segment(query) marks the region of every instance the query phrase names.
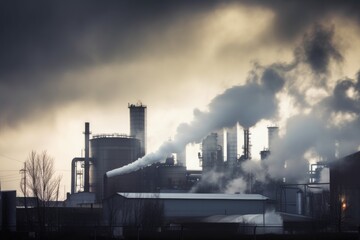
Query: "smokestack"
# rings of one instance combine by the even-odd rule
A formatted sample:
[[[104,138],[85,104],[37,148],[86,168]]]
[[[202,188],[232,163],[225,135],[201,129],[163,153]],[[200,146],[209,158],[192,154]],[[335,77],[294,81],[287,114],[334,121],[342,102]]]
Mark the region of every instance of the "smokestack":
[[[130,135],[140,140],[141,144],[141,154],[140,158],[146,154],[146,138],[147,136],[146,125],[147,120],[146,119],[146,114],[147,106],[142,104],[140,101],[139,103],[135,104],[128,104],[128,107],[130,111]]]
[[[90,191],[89,182],[89,164],[90,166],[89,159],[89,141],[90,131],[89,122],[85,122],[85,133],[84,131],[85,139],[85,165],[84,182],[84,192],[88,192]]]

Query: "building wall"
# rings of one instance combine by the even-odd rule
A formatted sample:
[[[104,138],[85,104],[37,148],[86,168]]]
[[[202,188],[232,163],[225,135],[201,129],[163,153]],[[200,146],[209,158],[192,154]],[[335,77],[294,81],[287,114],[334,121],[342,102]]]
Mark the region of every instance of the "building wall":
[[[241,199],[237,200],[231,199],[191,199],[175,198],[165,199],[155,197],[150,199],[145,197],[139,192],[137,198],[128,198],[126,194],[123,196],[117,194],[104,200],[103,207],[105,224],[122,225],[140,224],[141,214],[145,207],[150,203],[160,211],[164,212],[158,214],[164,217],[164,222],[166,223],[186,221],[199,221],[199,218],[204,218],[216,215],[232,215],[255,214],[262,214],[265,212],[266,204],[266,198],[261,199]],[[114,221],[110,222],[112,218]]]
[[[185,189],[186,187],[186,168],[183,166],[174,166],[160,165],[156,167],[157,171],[156,177],[157,179],[157,188],[161,190],[166,189]]]
[[[264,201],[246,200],[182,200],[167,199],[163,200],[164,206],[164,214],[166,218],[189,217],[207,217],[212,215],[216,215],[257,214],[263,213],[264,209]]]

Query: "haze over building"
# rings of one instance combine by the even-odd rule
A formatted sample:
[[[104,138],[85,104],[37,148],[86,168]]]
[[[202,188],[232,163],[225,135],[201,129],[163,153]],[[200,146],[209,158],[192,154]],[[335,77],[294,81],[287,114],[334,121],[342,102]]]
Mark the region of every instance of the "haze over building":
[[[170,233],[184,218],[160,211],[164,202],[174,210],[184,208],[190,215],[203,207],[195,201],[201,199],[207,208],[201,219],[193,218],[189,221],[234,223],[236,235],[241,230],[240,223],[254,224],[249,237],[266,224],[267,216],[275,216],[281,226],[280,233],[301,232],[305,224],[313,231],[343,232],[357,233],[360,219],[359,194],[360,104],[360,74],[359,70],[360,40],[360,2],[355,0],[281,1],[275,0],[213,1],[107,1],[80,0],[31,2],[3,1],[0,8],[0,189],[16,189],[19,197],[27,172],[24,163],[30,151],[46,151],[55,158],[55,168],[63,178],[57,194],[67,201],[51,203],[47,222],[43,221],[36,206],[40,201],[31,197],[18,199],[19,208],[4,216],[17,216],[20,238],[44,232],[66,231],[73,224],[78,231],[89,233],[91,239],[98,238],[100,213],[111,212],[107,219],[123,219],[118,225],[130,224],[136,230],[128,235],[139,239],[144,229],[154,223],[154,234]],[[247,203],[244,209],[255,209],[228,217],[228,200]],[[109,220],[106,231],[111,234],[127,232]],[[160,230],[162,212],[172,217],[164,220],[171,231]],[[175,239],[184,238],[189,229],[181,225]],[[14,192],[5,202],[12,210]],[[128,203],[124,216],[114,213]],[[273,214],[267,214],[263,209],[273,209]],[[203,146],[200,151],[191,152],[199,145]],[[202,169],[197,165],[200,159],[203,164]],[[135,102],[141,98],[145,104]],[[191,207],[185,204],[190,199]],[[253,217],[258,221],[248,222]],[[1,193],[0,198],[9,197]]]

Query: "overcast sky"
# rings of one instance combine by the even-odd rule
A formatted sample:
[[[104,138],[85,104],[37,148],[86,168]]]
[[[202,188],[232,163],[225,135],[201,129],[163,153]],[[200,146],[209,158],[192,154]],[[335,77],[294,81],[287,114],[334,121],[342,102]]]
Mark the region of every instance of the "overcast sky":
[[[267,0],[231,1],[73,1],[12,1],[0,1],[0,177],[2,189],[17,189],[20,177],[18,173],[31,150],[46,151],[55,158],[57,171],[63,175],[63,191],[70,191],[70,164],[73,157],[80,156],[84,144],[83,135],[84,122],[90,122],[92,133],[129,133],[129,117],[127,104],[141,101],[148,106],[148,151],[155,151],[162,142],[174,137],[178,124],[192,122],[194,109],[206,112],[211,106],[212,99],[234,86],[244,86],[255,79],[254,74],[275,65],[284,69],[284,88],[276,94],[277,106],[272,115],[255,123],[257,127],[252,137],[254,148],[253,157],[257,158],[259,149],[267,146],[266,129],[267,124],[276,124],[285,130],[289,122],[296,122],[292,117],[300,112],[306,114],[320,102],[342,112],[349,113],[352,121],[359,109],[358,103],[338,102],[331,98],[339,80],[347,78],[356,82],[360,59],[360,3],[356,1],[294,1]],[[191,166],[196,166],[197,160],[195,155]],[[248,101],[249,110],[254,101]],[[355,146],[360,144],[354,136]],[[336,115],[341,120],[345,115]]]

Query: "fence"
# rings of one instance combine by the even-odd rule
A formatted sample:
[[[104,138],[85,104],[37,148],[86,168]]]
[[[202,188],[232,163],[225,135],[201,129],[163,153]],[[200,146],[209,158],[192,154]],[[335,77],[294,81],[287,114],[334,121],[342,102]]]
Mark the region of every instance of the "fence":
[[[41,230],[34,228],[29,228],[17,227],[16,232],[0,232],[0,239],[68,239],[127,239],[174,239],[178,240],[197,239],[254,239],[258,240],[267,239],[310,239],[343,239],[347,240],[354,239],[359,239],[359,233],[356,231],[339,233],[327,228],[310,228],[298,225],[293,227],[273,226],[241,225],[234,223],[189,223],[185,224],[175,224],[159,227],[129,226],[87,226],[73,225],[50,227],[46,227]]]

